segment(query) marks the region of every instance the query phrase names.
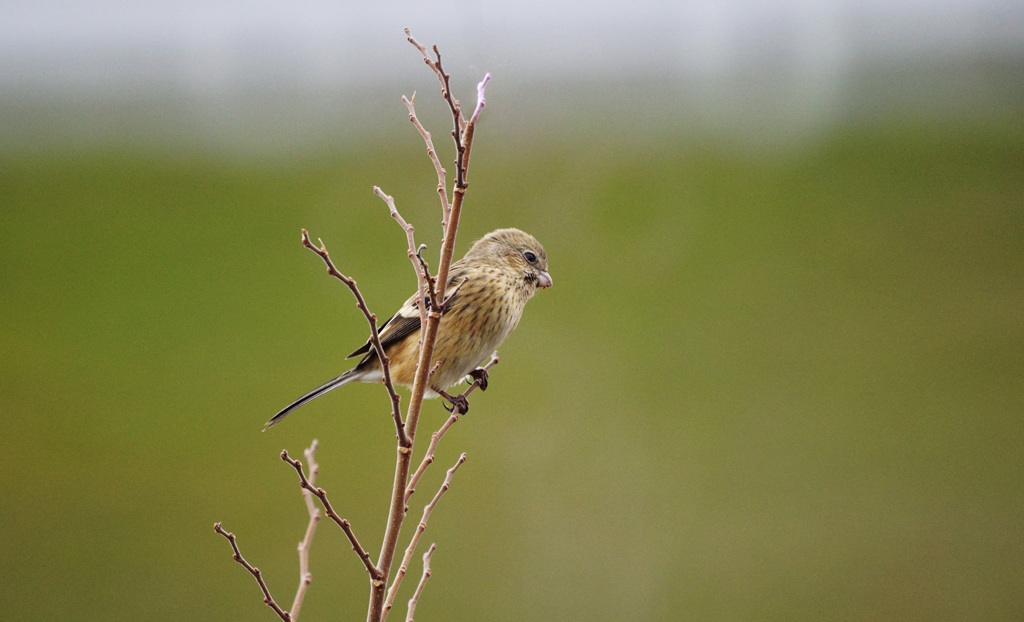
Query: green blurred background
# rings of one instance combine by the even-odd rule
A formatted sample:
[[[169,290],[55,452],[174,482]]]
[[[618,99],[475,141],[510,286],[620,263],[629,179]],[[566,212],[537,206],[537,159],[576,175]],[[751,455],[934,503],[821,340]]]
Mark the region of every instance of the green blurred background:
[[[417,611],[418,620],[924,619],[1017,620],[1024,616],[1024,119],[1019,87],[1024,55],[873,64],[846,83],[841,107],[826,114],[787,110],[763,111],[759,89],[727,114],[677,76],[504,82],[497,72],[477,140],[457,253],[492,228],[517,225],[546,245],[555,287],[537,295],[470,413],[447,435],[413,505],[405,536],[460,451],[469,456],[431,520],[421,548],[437,541],[433,576]],[[279,407],[347,367],[343,356],[365,339],[366,328],[348,293],[299,242],[300,227],[323,239],[339,267],[357,278],[373,310],[389,314],[415,287],[402,235],[370,188],[381,185],[435,254],[440,235],[433,171],[397,97],[412,92],[448,163],[445,114],[429,74],[393,27],[379,45],[424,74],[319,104],[326,130],[301,140],[276,139],[273,107],[239,138],[229,130],[212,138],[188,123],[193,107],[155,95],[116,98],[35,92],[4,98],[0,186],[0,397],[7,459],[0,473],[0,618],[26,620],[275,619],[212,525],[222,520],[283,605],[290,604],[299,575],[295,547],[308,521],[293,471],[277,457],[283,447],[296,455],[317,437],[322,484],[372,554],[380,549],[394,460],[393,430],[382,388],[352,386],[312,403],[266,434],[259,428]],[[363,619],[367,594],[366,574],[337,529],[325,521],[317,532],[303,620]],[[453,80],[467,103],[482,69],[470,61],[453,63]],[[423,417],[421,442],[447,415],[431,401]],[[416,556],[395,614],[401,616],[421,567]]]

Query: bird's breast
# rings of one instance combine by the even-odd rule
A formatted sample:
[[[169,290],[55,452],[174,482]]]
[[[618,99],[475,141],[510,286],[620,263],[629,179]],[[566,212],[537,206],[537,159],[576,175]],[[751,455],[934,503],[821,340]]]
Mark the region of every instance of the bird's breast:
[[[500,346],[517,325],[522,315],[525,301],[507,280],[498,278],[485,278],[466,282],[459,291],[451,307],[442,317],[438,332],[433,359],[442,362],[431,381],[432,386],[443,389],[457,383]]]

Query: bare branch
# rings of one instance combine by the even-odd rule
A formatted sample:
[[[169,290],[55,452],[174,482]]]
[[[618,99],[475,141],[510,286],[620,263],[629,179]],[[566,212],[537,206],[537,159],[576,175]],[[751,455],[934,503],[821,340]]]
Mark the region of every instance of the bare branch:
[[[443,93],[453,113],[455,129],[452,136],[456,146],[456,177],[449,216],[442,240],[441,257],[437,277],[437,281],[442,289],[446,287],[448,282],[448,271],[452,260],[462,205],[468,185],[467,177],[469,159],[477,121],[485,103],[483,96],[489,78],[485,78],[478,86],[478,105],[472,120],[467,123],[462,116],[457,102],[451,97],[446,76],[440,66],[440,55],[438,54],[437,70],[444,86]],[[422,50],[422,47],[415,43]]]
[[[442,300],[437,303],[437,310],[443,313],[446,309],[448,305],[458,292],[469,279],[468,277],[464,277],[454,289],[449,293]]]
[[[356,537],[348,520],[342,518],[335,512],[328,499],[326,493],[322,488],[314,487],[306,478],[300,461],[291,459],[285,449],[281,453],[281,459],[292,465],[298,474],[301,488],[309,491],[319,499],[325,510],[326,515],[339,525],[349,539],[353,549],[364,564],[371,580],[378,581],[383,578],[383,574],[372,562],[368,553],[361,545]]]
[[[442,364],[444,360],[435,361],[428,375],[428,383],[430,378],[435,374]]]
[[[462,114],[460,101],[455,99],[451,91],[450,82],[450,75],[444,71],[440,52],[437,46],[433,44],[432,49],[436,58],[436,69],[442,85],[442,96],[448,104],[452,114],[454,127],[453,134],[457,150],[461,152],[461,134],[464,130],[467,122]]]
[[[422,54],[425,62],[434,72],[437,76],[442,86],[442,95],[452,110],[455,121],[455,126],[460,134],[466,124],[466,120],[461,113],[461,108],[458,101],[451,97],[449,89],[449,75],[445,74],[441,65],[441,61],[440,54],[436,45],[431,47],[436,57],[436,61],[430,57],[426,47],[417,41],[411,34],[410,29],[404,28],[408,41],[416,47]]]
[[[440,428],[431,435],[431,441],[419,466],[410,479],[405,494],[406,512],[408,508],[409,499],[415,491],[417,484],[426,470],[434,460],[435,452],[439,443],[446,433],[459,419],[462,414],[457,406],[452,412],[450,416]],[[468,397],[482,382],[478,379],[472,383],[461,396]],[[490,361],[482,369],[489,370],[499,362],[498,352],[494,352]]]
[[[442,485],[431,501],[425,507],[420,521],[415,532],[412,537],[397,573],[387,594],[387,598],[384,605],[384,618],[392,606],[398,590],[403,579],[408,570],[408,566],[420,539],[427,526],[427,522],[432,512],[443,494],[450,488],[452,477],[456,470],[466,461],[466,454],[462,453],[454,465],[448,470]]]
[[[430,275],[428,264],[421,254],[426,249],[426,245],[422,244],[417,251],[417,257],[427,281],[427,291],[429,298],[428,302],[436,297],[436,278]]]
[[[405,425],[401,417],[400,398],[394,387],[390,371],[390,362],[384,351],[380,341],[375,315],[370,312],[361,293],[358,288],[355,279],[345,275],[336,268],[323,242],[319,240],[319,247],[313,245],[306,230],[302,229],[302,244],[319,255],[324,262],[328,273],[343,282],[351,290],[357,301],[357,306],[363,313],[370,327],[372,345],[382,365],[383,383],[387,390],[392,404],[392,414],[396,428],[396,433],[400,443],[404,447],[411,447],[411,441],[405,430]]]
[[[436,64],[430,56],[425,46],[420,43],[412,36],[409,28],[405,28],[404,31],[407,36],[408,41],[416,47],[420,51],[424,58],[424,62],[435,72],[443,85],[443,76]]]
[[[410,121],[414,124],[424,140],[426,144],[428,155],[434,165],[438,179],[437,191],[441,202],[442,210],[442,231],[446,226],[447,220],[450,214],[450,204],[447,193],[446,171],[442,166],[433,144],[431,136],[416,116],[414,105],[415,97],[415,92],[411,100],[403,95],[402,100],[408,108]]]
[[[406,622],[413,622],[414,612],[420,598],[424,590],[427,581],[431,575],[431,569],[430,564],[432,556],[437,547],[436,543],[432,543],[428,550],[423,556],[423,572],[421,578],[413,595],[408,602]]]
[[[312,576],[309,567],[309,553],[316,528],[321,518],[321,513],[315,505],[312,493],[303,487],[301,491],[310,517],[304,537],[297,547],[300,563],[300,580],[290,612],[293,622],[297,620],[305,594],[312,580]],[[310,472],[308,479],[310,485],[314,485],[319,469],[314,457],[319,443],[315,438],[304,453]]]
[[[446,473],[443,483],[426,507],[402,558],[397,574],[391,573],[401,531],[408,509],[408,502],[422,476],[433,460],[440,440],[468,409],[467,396],[477,388],[487,389],[487,370],[498,362],[497,352],[486,366],[469,372],[475,378],[465,392],[453,398],[439,387],[434,389],[453,404],[452,415],[432,436],[425,457],[410,479],[410,473],[416,430],[431,376],[443,362],[432,360],[442,314],[466,281],[448,283],[461,213],[468,185],[467,176],[475,127],[486,104],[485,91],[491,74],[486,74],[477,86],[477,104],[468,122],[454,95],[437,46],[431,46],[432,54],[405,29],[405,33],[439,80],[442,97],[452,116],[456,172],[450,196],[447,185],[447,175],[428,132],[418,118],[415,108],[415,92],[412,98],[403,97],[411,121],[420,133],[438,177],[437,191],[442,207],[442,236],[436,276],[432,276],[422,253],[425,247],[416,245],[413,227],[398,212],[393,198],[375,186],[374,193],[387,203],[391,215],[407,235],[408,255],[417,275],[417,303],[421,326],[417,365],[407,412],[403,418],[387,355],[381,342],[376,316],[371,313],[354,279],[338,271],[321,239],[315,245],[304,228],[301,232],[302,244],[322,258],[328,273],[349,287],[370,328],[370,344],[382,367],[382,381],[388,393],[398,442],[395,471],[384,538],[376,565],[358,540],[349,521],[338,516],[322,487],[315,487],[318,471],[315,455],[318,444],[315,438],[304,453],[309,470],[308,478],[301,461],[291,459],[285,449],[279,456],[295,469],[310,519],[298,548],[300,577],[291,612],[285,611],[274,601],[259,569],[250,565],[241,555],[234,535],[217,523],[214,530],[230,541],[234,559],[256,579],[266,603],[284,621],[296,622],[312,578],[309,562],[311,545],[322,514],[328,516],[342,529],[370,577],[369,622],[382,622],[394,605],[395,599],[432,512],[451,485],[454,474],[467,459],[464,452]],[[413,620],[414,611],[431,574],[430,563],[437,544],[432,544],[423,557],[423,573],[408,606],[408,622]],[[313,501],[316,496],[322,509]]]
[[[425,297],[428,292],[432,295],[433,290],[427,291],[427,284],[432,283],[429,271],[421,256],[422,246],[418,249],[415,243],[414,234],[414,227],[406,222],[396,208],[393,197],[384,193],[379,187],[373,186],[374,193],[388,204],[390,214],[398,223],[406,233],[408,248],[407,254],[412,263],[417,276],[418,298],[418,304],[421,326],[426,325],[426,314]],[[393,411],[398,413],[398,403],[393,401]]]
[[[442,65],[441,55],[436,45],[432,47],[436,60],[431,58],[426,48],[415,39],[407,27],[405,31],[408,39],[422,54],[425,62],[436,74],[441,84],[442,96],[448,105],[452,115],[454,129],[452,134],[456,149],[456,188],[465,188],[464,178],[465,174],[463,136],[468,127],[467,122],[462,114],[460,102],[452,95],[450,85],[450,75],[445,72]]]
[[[434,301],[428,310],[426,323],[421,326],[420,350],[408,408],[404,422],[410,446],[400,446],[397,451],[394,481],[385,533],[377,566],[385,577],[389,577],[406,511],[405,501],[411,461],[411,445],[414,441],[432,362],[441,314]],[[443,69],[439,52],[434,48],[436,61],[432,60],[424,47],[406,30],[407,38],[422,54],[427,65],[433,69],[442,85],[442,95],[452,112],[453,128],[452,134],[457,153],[456,161],[457,169],[450,208],[445,223],[436,278],[436,288],[443,293],[447,287],[466,188],[466,155],[471,144],[475,123],[467,122],[463,116],[458,102],[451,94],[449,78]],[[385,618],[384,604],[388,594],[384,582],[373,582],[367,618],[368,622],[379,622]]]
[[[236,538],[234,534],[223,529],[221,523],[217,522],[214,527],[216,532],[222,535],[229,541],[233,551],[233,559],[244,567],[256,580],[264,595],[264,603],[268,605],[280,618],[286,622],[290,622],[291,618],[290,614],[282,609],[276,602],[271,595],[268,587],[262,577],[261,571],[248,563],[241,554],[236,542]]]

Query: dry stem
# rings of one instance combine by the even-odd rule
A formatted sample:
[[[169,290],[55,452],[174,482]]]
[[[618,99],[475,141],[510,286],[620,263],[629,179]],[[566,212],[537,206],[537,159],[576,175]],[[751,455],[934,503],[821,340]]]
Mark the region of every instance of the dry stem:
[[[430,275],[428,264],[421,254],[426,248],[426,244],[421,244],[417,252],[417,258],[419,262],[426,279],[426,288],[428,295],[428,303],[437,296],[436,278]]]
[[[417,303],[422,327],[426,322],[426,315],[425,296],[429,293],[433,295],[432,287],[427,291],[427,285],[431,283],[428,267],[422,259],[421,253],[424,247],[417,248],[414,237],[414,227],[401,216],[396,207],[393,197],[384,193],[379,187],[373,186],[374,193],[388,204],[390,214],[398,223],[406,233],[408,248],[407,255],[412,263],[417,276],[417,284],[418,292]]]
[[[431,574],[430,562],[433,554],[436,549],[436,543],[432,543],[428,550],[423,556],[423,571],[421,578],[413,595],[408,602],[407,610],[408,610],[406,622],[413,622],[414,612],[416,607],[425,587],[425,585]]]
[[[215,531],[223,536],[229,541],[233,551],[233,559],[244,567],[256,580],[264,595],[264,601],[280,618],[286,622],[290,622],[291,618],[290,614],[282,609],[276,602],[271,595],[268,587],[262,577],[261,571],[248,563],[241,554],[236,542],[236,538],[234,534],[223,529],[221,522],[215,523]]]
[[[310,518],[304,537],[297,547],[300,563],[300,580],[290,612],[290,616],[293,621],[297,620],[305,594],[312,580],[312,576],[309,567],[309,553],[316,528],[321,518],[321,514],[314,504],[312,492],[302,487],[302,493]],[[309,448],[303,451],[310,471],[308,478],[310,485],[314,485],[319,469],[314,457],[318,446],[318,441],[314,439]]]
[[[356,299],[358,308],[362,311],[370,327],[371,333],[371,343],[382,365],[383,381],[391,400],[393,417],[399,442],[402,447],[411,447],[411,434],[407,434],[402,420],[399,402],[401,398],[396,391],[391,377],[389,361],[380,342],[375,314],[370,312],[361,293],[358,288],[355,279],[345,275],[336,268],[322,240],[318,240],[319,247],[313,245],[306,230],[302,229],[302,244],[319,255],[324,262],[328,273],[341,281],[349,287]]]
[[[426,528],[430,516],[443,494],[450,488],[452,477],[456,470],[466,461],[466,454],[462,453],[454,465],[448,470],[442,485],[431,501],[424,508],[421,519],[413,536],[407,548],[399,569],[391,586],[388,591],[387,598],[384,607],[384,617],[386,617],[392,606],[402,581],[408,570],[408,566],[418,544],[419,540]]]
[[[387,525],[377,566],[384,577],[389,576],[406,511],[405,492],[409,477],[411,454],[410,448],[415,437],[433,354],[441,312],[440,296],[436,295],[431,299],[426,322],[421,328],[421,344],[418,363],[409,404],[405,419],[405,432],[409,440],[409,446],[400,445],[397,452],[395,473]],[[443,235],[436,284],[440,293],[446,290],[466,187],[465,178],[465,157],[472,142],[474,121],[466,123],[457,101],[452,97],[448,78],[440,64],[440,55],[435,46],[436,62],[432,61],[423,46],[416,41],[406,28],[408,39],[424,56],[425,61],[436,73],[442,85],[442,94],[452,112],[454,129],[453,136],[457,151],[457,172],[450,212]],[[367,618],[368,622],[379,622],[384,619],[385,584],[374,581],[372,585]],[[482,85],[477,88],[481,98],[484,92]]]
[[[419,120],[415,112],[414,104],[415,100],[415,92],[410,100],[403,95],[402,100],[408,108],[410,120],[415,126],[423,138],[427,148],[428,155],[435,167],[438,179],[437,191],[441,202],[442,210],[442,230],[444,230],[450,213],[450,203],[447,194],[446,172],[442,165],[432,142],[431,134],[425,128]]]
[[[306,478],[300,461],[291,459],[285,449],[281,453],[281,459],[292,465],[298,474],[301,488],[309,491],[319,499],[324,508],[326,515],[339,525],[349,539],[353,549],[363,562],[372,581],[380,581],[383,577],[383,573],[373,565],[369,554],[361,545],[356,537],[348,520],[342,518],[335,512],[328,499],[325,491],[321,488],[313,486]]]
[[[460,170],[456,180],[455,197],[441,244],[440,260],[437,267],[437,289],[444,291],[452,262],[462,205],[466,190],[462,156],[465,151],[461,138],[464,119],[449,86],[449,82],[440,66],[440,55],[434,50],[438,60],[436,64],[431,61],[424,48],[406,29],[409,39],[424,55],[427,65],[433,69],[442,85],[441,92],[452,111],[456,129],[453,133],[459,155],[457,160]],[[409,482],[409,471],[412,454],[408,446],[399,446],[395,460],[394,479],[387,525],[377,566],[386,578],[390,573],[402,523],[406,514],[406,487]],[[413,393],[406,416],[406,432],[411,445],[415,438],[434,349],[434,345],[441,316],[440,303],[436,295],[431,300],[426,324],[422,326],[420,356],[413,385]],[[385,585],[374,582],[371,588],[370,605],[367,617],[368,622],[378,622],[383,619],[383,610],[385,595]],[[467,133],[472,139],[472,132],[467,129]]]
[[[444,73],[441,63],[440,54],[436,45],[432,48],[437,60],[431,59],[426,47],[417,41],[411,34],[410,29],[404,28],[408,41],[412,44],[420,51],[424,58],[424,62],[435,72],[442,86],[442,95],[450,107],[455,118],[455,126],[458,133],[461,133],[467,123],[461,112],[460,103],[450,96],[449,83],[450,76]]]

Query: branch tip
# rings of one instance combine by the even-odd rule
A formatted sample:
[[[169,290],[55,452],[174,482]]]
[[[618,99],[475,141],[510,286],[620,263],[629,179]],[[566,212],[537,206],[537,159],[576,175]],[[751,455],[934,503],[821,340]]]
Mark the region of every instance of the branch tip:
[[[432,574],[430,564],[432,556],[437,547],[436,543],[432,543],[428,550],[423,556],[423,570],[421,578],[413,595],[408,602],[406,622],[413,622],[414,612],[420,598],[424,590],[427,581]]]
[[[263,578],[260,570],[247,562],[242,555],[237,545],[235,534],[224,530],[221,522],[217,522],[214,527],[215,531],[227,539],[231,546],[233,553],[232,558],[246,569],[256,580],[264,596],[264,603],[268,605],[280,618],[286,622],[290,622],[292,616],[280,607],[272,597],[268,587]]]

